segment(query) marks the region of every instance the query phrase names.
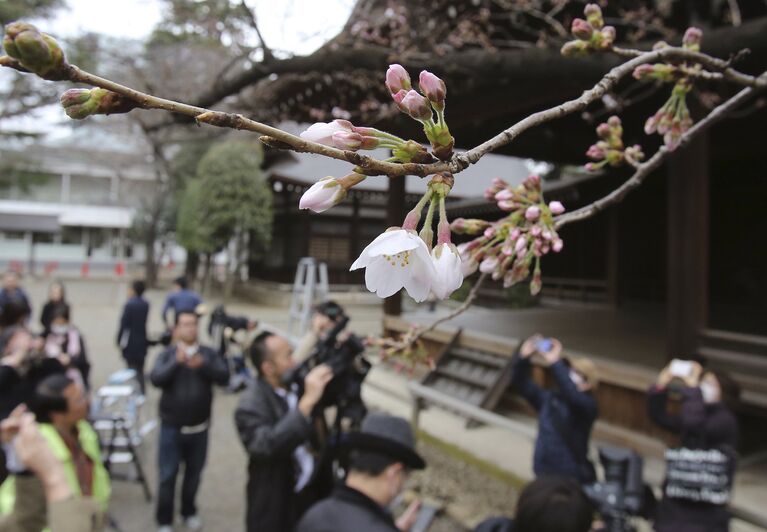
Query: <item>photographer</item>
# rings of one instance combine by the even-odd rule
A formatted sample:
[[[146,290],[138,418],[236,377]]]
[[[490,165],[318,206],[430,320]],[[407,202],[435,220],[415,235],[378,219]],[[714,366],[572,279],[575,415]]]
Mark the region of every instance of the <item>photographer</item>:
[[[575,479],[582,484],[593,482],[596,478],[593,465],[588,458],[589,441],[591,430],[598,414],[597,403],[592,393],[598,384],[595,365],[587,359],[573,357],[566,360],[561,357],[562,345],[557,339],[545,339],[538,335],[526,339],[513,356],[513,375],[511,383],[538,413],[538,434],[535,446],[533,469],[536,475],[560,475]],[[537,385],[530,376],[531,357],[537,354],[549,369],[558,387],[556,391],[546,390]]]
[[[333,376],[332,370],[326,365],[317,365],[304,378],[304,392],[300,399],[294,391],[287,389],[284,376],[296,366],[290,343],[284,338],[267,331],[257,336],[250,349],[252,363],[259,375],[244,392],[234,416],[236,426],[249,458],[249,476],[246,490],[247,508],[246,525],[248,532],[281,532],[291,530],[302,507],[309,505],[303,500],[309,493],[302,493],[314,472],[315,460],[306,445],[315,433],[312,424],[313,411]]]
[[[337,323],[340,318],[344,315],[344,311],[342,307],[333,301],[326,301],[316,306],[312,316],[311,327],[301,339],[293,352],[293,357],[300,363],[310,356],[315,349],[318,342],[324,339]]]
[[[736,450],[738,442],[738,424],[732,409],[737,402],[740,388],[729,376],[721,372],[705,371],[697,361],[674,360],[660,373],[656,383],[648,392],[648,412],[651,419],[658,425],[679,435],[682,448],[693,450],[717,450],[729,457],[728,490],[731,485],[735,470]],[[729,512],[726,504],[689,500],[684,497],[668,496],[669,473],[667,469],[667,477],[664,483],[664,496],[658,508],[654,529],[660,532],[716,532],[729,530]],[[682,402],[677,414],[672,414],[667,411],[668,398],[673,394]]]

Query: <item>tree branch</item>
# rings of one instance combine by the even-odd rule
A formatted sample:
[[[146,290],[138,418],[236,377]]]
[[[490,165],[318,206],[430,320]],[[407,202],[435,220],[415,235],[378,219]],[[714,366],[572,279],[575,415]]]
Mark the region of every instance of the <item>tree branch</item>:
[[[555,217],[557,229],[567,224],[589,218],[601,212],[609,206],[619,202],[632,191],[640,186],[646,178],[666,160],[671,152],[663,145],[649,160],[636,166],[637,170],[627,181],[607,195],[596,201],[575,211]],[[692,127],[680,138],[679,147],[683,147],[701,133],[709,128],[746,101],[757,92],[762,89],[763,85],[756,87],[750,87],[743,89],[734,96],[712,110],[711,113]],[[767,82],[767,71],[757,79]]]

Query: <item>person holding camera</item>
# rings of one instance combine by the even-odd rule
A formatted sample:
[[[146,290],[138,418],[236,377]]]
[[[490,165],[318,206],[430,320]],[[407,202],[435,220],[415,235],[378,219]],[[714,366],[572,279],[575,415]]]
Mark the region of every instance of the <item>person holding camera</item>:
[[[585,485],[596,480],[595,468],[588,458],[589,441],[592,428],[598,414],[597,403],[593,393],[598,384],[595,364],[588,359],[572,357],[562,358],[562,344],[556,339],[547,339],[536,335],[525,340],[514,354],[512,384],[538,413],[538,433],[535,445],[533,469],[536,475],[558,475],[572,478]],[[547,390],[536,384],[530,376],[531,359],[535,354],[549,370],[557,386],[557,390]]]
[[[281,532],[291,530],[302,508],[308,506],[306,500],[310,495],[305,489],[314,472],[315,461],[308,444],[315,434],[313,426],[313,413],[333,375],[332,370],[322,363],[309,371],[304,380],[304,394],[300,397],[286,386],[284,378],[296,365],[291,345],[285,338],[270,332],[263,332],[254,339],[250,349],[251,361],[259,374],[243,393],[234,415],[235,424],[249,458],[246,498],[247,503],[246,526],[248,532]]]
[[[296,532],[402,532],[410,530],[416,520],[421,501],[414,501],[396,521],[388,509],[403,489],[410,471],[425,468],[426,464],[422,457],[415,451],[415,438],[410,424],[403,418],[379,414],[370,414],[362,421],[361,430],[349,433],[342,443],[342,448],[348,451],[347,475],[344,483],[338,486],[330,497],[314,505],[303,517],[296,528]]]
[[[295,348],[292,356],[300,363],[310,356],[316,348],[317,344],[327,336],[344,314],[344,309],[334,301],[326,301],[316,306],[313,314],[310,328],[301,339]]]
[[[181,515],[187,528],[197,531],[203,527],[197,513],[195,500],[206,458],[214,384],[227,385],[229,374],[225,360],[210,348],[198,344],[198,315],[192,311],[177,312],[174,333],[176,342],[160,354],[150,375],[151,383],[162,390],[159,408],[161,421],[159,448],[159,485],[156,518],[160,532],[171,532],[174,514],[175,485],[180,463],[184,462],[184,475],[181,497]]]
[[[734,474],[739,433],[737,420],[733,411],[738,401],[740,390],[736,382],[724,372],[705,370],[698,361],[676,359],[661,371],[656,382],[648,391],[648,413],[651,420],[661,427],[679,435],[681,448],[688,450],[718,451],[728,458],[726,491],[731,487]],[[669,490],[670,474],[669,465],[674,463],[667,460],[667,472],[664,484],[664,496],[658,506],[654,529],[659,532],[723,532],[729,530],[730,515],[725,501],[692,500],[700,498],[695,494],[691,497],[683,493],[679,494]],[[681,403],[676,413],[668,413],[668,401],[672,396]],[[708,469],[716,464],[701,463],[702,468]],[[684,469],[694,468],[696,464],[686,463]],[[713,489],[703,486],[711,494]]]

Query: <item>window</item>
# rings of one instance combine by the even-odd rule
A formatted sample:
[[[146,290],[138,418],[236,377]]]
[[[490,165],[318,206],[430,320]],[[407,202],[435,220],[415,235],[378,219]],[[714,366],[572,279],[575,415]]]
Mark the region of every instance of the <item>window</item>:
[[[334,237],[316,236],[312,236],[309,245],[309,255],[317,260],[331,264],[346,263],[350,260],[350,244],[348,239],[344,237],[340,238]]]

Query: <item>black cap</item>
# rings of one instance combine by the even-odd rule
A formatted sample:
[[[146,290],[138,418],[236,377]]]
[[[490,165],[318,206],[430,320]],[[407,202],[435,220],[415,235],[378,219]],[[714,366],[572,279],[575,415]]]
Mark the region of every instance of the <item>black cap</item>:
[[[369,414],[363,421],[360,431],[350,433],[341,444],[346,449],[356,449],[383,455],[394,459],[411,469],[424,469],[426,464],[422,457],[415,451],[415,439],[410,424],[403,418],[379,414]]]

